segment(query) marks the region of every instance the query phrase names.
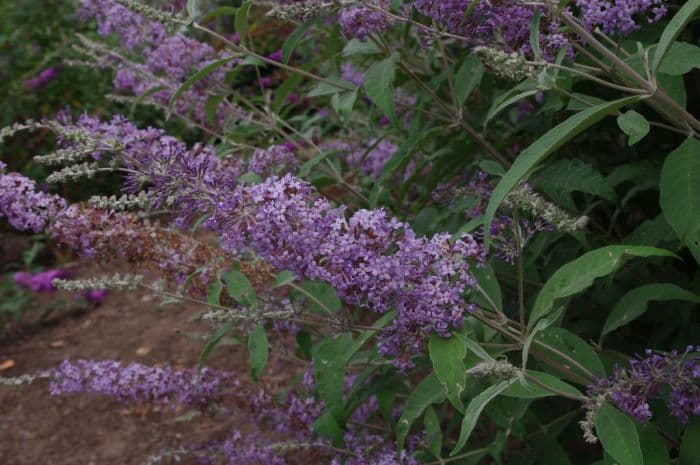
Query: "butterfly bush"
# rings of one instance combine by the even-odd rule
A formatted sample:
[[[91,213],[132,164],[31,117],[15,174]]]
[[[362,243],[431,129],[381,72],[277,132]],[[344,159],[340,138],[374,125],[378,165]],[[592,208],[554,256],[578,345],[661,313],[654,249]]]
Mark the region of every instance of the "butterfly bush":
[[[0,141],[24,129],[50,129],[56,136],[57,150],[34,159],[52,170],[46,182],[89,179],[106,172],[120,179],[120,192],[71,203],[0,164],[0,218],[19,231],[47,234],[51,242],[98,264],[124,266],[143,274],[75,280],[61,269],[14,273],[15,283],[36,291],[80,291],[86,299],[100,301],[108,289],[149,291],[167,303],[187,301],[202,305],[201,319],[215,331],[204,354],[231,330],[247,335],[253,385],[238,373],[98,360],[69,360],[34,377],[0,378],[0,384],[16,384],[47,377],[52,395],[85,394],[246,418],[246,425],[208,443],[185,446],[152,458],[236,464],[330,463],[334,465],[408,465],[479,461],[530,463],[541,459],[538,433],[559,422],[568,439],[568,422],[577,414],[586,443],[604,435],[604,405],[641,423],[658,420],[655,401],[663,400],[680,425],[692,424],[700,413],[700,349],[691,345],[684,352],[651,350],[625,363],[622,353],[648,339],[685,346],[696,326],[688,308],[700,298],[675,284],[695,282],[662,259],[679,226],[663,205],[668,189],[661,186],[661,213],[648,230],[629,232],[655,206],[637,203],[638,177],[651,177],[643,166],[618,160],[643,158],[645,149],[624,121],[653,116],[628,111],[649,103],[662,122],[648,125],[671,133],[648,144],[664,149],[682,134],[689,145],[700,132],[700,123],[664,93],[664,70],[635,75],[632,52],[611,46],[643,26],[663,20],[670,7],[661,0],[577,0],[557,9],[553,3],[455,0],[364,1],[317,0],[246,3],[232,22],[224,17],[203,25],[200,3],[80,0],[79,18],[95,22],[100,42],[81,35],[76,50],[99,66],[114,69],[115,101],[147,101],[189,123],[188,132],[175,136],[136,111],[131,118],[62,112],[53,119],[2,129]],[[685,326],[677,337],[643,333],[589,343],[600,325],[618,325],[619,306],[634,304],[624,315],[625,324],[641,316],[649,301],[668,296],[686,302],[677,309]],[[606,106],[625,134],[605,126],[594,136],[579,133],[603,116],[581,83],[602,85],[595,98],[608,102],[622,94],[637,97]],[[527,177],[575,135],[579,137],[559,169],[528,182]],[[642,303],[635,288],[619,301],[614,294],[663,270],[670,276]],[[286,368],[289,380],[262,370],[269,357]],[[600,451],[581,444],[581,463],[591,463]],[[613,161],[595,158],[598,148],[620,148]],[[632,257],[658,256],[652,267],[628,261]],[[289,31],[288,41],[265,38],[272,30]],[[677,234],[690,251],[675,250],[682,259],[694,253],[693,243]],[[618,461],[615,445],[601,437],[605,452]],[[189,82],[195,73],[219,61],[215,70]],[[671,444],[682,437],[657,423]],[[43,72],[25,85],[32,89],[44,85]],[[618,272],[603,287],[594,279]],[[633,425],[625,434],[645,438]],[[595,287],[583,300],[574,295]]]

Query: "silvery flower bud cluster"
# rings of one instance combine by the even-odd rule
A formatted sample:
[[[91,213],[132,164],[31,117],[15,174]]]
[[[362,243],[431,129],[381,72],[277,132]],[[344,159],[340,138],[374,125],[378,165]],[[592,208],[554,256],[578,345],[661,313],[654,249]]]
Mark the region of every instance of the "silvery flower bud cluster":
[[[121,275],[117,273],[112,276],[102,276],[94,278],[79,280],[74,280],[54,279],[52,285],[58,289],[74,292],[101,289],[116,289],[120,290],[127,289],[133,289],[142,282],[144,277],[141,275],[133,275],[129,274]]]
[[[547,223],[551,225],[559,231],[568,232],[572,232],[584,229],[588,223],[589,218],[585,215],[577,218],[573,217],[565,211],[533,190],[532,186],[526,183],[523,183],[508,194],[504,200],[504,205],[513,209],[518,209],[529,212],[534,218],[541,218]]]
[[[520,52],[506,52],[497,48],[481,46],[475,48],[474,51],[479,57],[486,68],[499,77],[511,81],[521,81],[534,75],[535,71],[533,67],[527,63],[525,56]]]

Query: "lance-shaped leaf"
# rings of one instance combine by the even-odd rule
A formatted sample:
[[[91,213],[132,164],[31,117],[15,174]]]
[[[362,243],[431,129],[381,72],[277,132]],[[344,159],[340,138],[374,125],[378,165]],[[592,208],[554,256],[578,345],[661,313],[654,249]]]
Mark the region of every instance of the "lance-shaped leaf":
[[[641,465],[645,463],[643,457],[640,445],[639,438],[634,421],[629,417],[612,406],[607,402],[600,407],[595,416],[595,427],[597,435],[601,442],[605,451],[620,465]]]
[[[605,247],[591,251],[559,268],[545,284],[538,295],[529,318],[528,329],[532,328],[539,319],[550,313],[556,300],[574,295],[590,287],[596,279],[612,273],[623,263],[625,258],[633,256],[640,257],[658,256],[675,257],[675,255],[665,250],[651,247],[618,245]]]
[[[657,46],[653,57],[650,64],[651,72],[655,73],[672,44],[686,26],[700,9],[700,0],[690,0],[685,2],[671,20],[664,30]]]
[[[700,142],[693,138],[689,138],[670,154],[666,158],[661,172],[660,185],[660,205],[665,218],[683,243],[688,246],[698,262],[700,261]]]
[[[508,387],[515,382],[515,378],[511,380],[504,380],[490,387],[472,399],[465,410],[459,438],[455,446],[449,454],[453,456],[462,450],[470,436],[476,424],[481,413],[487,404],[508,388]]]
[[[249,358],[252,379],[257,380],[268,361],[269,347],[266,331],[263,325],[258,324],[249,336],[248,340]]]
[[[367,95],[387,117],[394,121],[396,116],[395,112],[394,93],[394,88],[393,84],[395,77],[395,70],[399,55],[395,53],[389,57],[370,66],[365,75],[364,87]]]
[[[403,413],[399,420],[396,428],[397,440],[397,450],[403,450],[406,437],[412,424],[425,410],[429,406],[435,403],[443,402],[445,399],[445,392],[442,385],[435,374],[431,373],[418,384],[406,401]]]
[[[466,375],[466,370],[464,362],[467,352],[467,346],[464,339],[456,336],[448,338],[441,337],[437,335],[431,335],[429,342],[429,353],[433,366],[436,375],[444,387],[448,399],[458,411],[463,412],[464,408],[461,398],[461,394],[465,391]]]
[[[616,329],[627,324],[640,316],[646,312],[649,302],[654,301],[663,301],[676,300],[700,303],[700,296],[671,283],[653,283],[632,290],[623,296],[615,306],[607,318],[601,333],[601,339],[607,334]]]

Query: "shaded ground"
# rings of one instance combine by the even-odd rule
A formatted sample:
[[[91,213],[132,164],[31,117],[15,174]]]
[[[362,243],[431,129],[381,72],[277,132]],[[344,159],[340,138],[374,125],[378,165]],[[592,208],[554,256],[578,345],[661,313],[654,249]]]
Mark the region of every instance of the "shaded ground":
[[[16,388],[0,386],[0,465],[60,465],[145,464],[151,455],[186,444],[203,442],[222,437],[235,426],[245,429],[247,418],[212,418],[200,416],[189,420],[182,419],[187,412],[157,411],[140,406],[126,405],[108,399],[85,396],[49,397],[47,382],[42,381]],[[151,364],[168,364],[178,367],[195,367],[203,342],[177,334],[176,329],[200,334],[209,330],[204,325],[187,321],[200,310],[189,306],[162,306],[137,293],[111,294],[100,308],[77,313],[68,311],[56,316],[50,324],[36,324],[0,343],[0,366],[14,362],[14,367],[0,371],[0,376],[15,376],[53,367],[67,358],[113,359]],[[209,365],[242,373],[242,378],[246,378],[247,365],[245,349],[240,345],[218,346],[210,358]],[[281,366],[273,366],[266,372],[279,375]]]

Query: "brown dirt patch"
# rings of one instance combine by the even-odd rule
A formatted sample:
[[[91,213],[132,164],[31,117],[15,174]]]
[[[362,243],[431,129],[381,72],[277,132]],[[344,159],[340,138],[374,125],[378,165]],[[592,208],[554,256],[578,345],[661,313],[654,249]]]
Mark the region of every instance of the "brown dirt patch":
[[[12,387],[0,386],[0,465],[118,465],[145,464],[150,456],[165,450],[222,438],[234,427],[245,429],[250,419],[242,415],[226,418],[203,415],[185,422],[181,417],[186,412],[158,411],[141,406],[123,404],[102,397],[80,396],[49,397],[47,382],[40,381],[30,385]],[[197,307],[169,305],[163,307],[139,293],[110,294],[101,307],[83,312],[65,312],[55,316],[50,324],[32,324],[24,331],[0,343],[0,362],[13,360],[14,367],[0,372],[1,376],[14,376],[54,367],[66,358],[111,359],[149,364],[167,364],[177,367],[192,367],[196,365],[203,342],[177,334],[176,329],[202,335],[210,330],[204,324],[188,321],[201,310]],[[243,345],[219,346],[209,359],[208,365],[241,373],[241,379],[247,379],[247,355]],[[273,359],[266,372],[268,381],[279,382],[281,373],[291,371],[281,361]]]

